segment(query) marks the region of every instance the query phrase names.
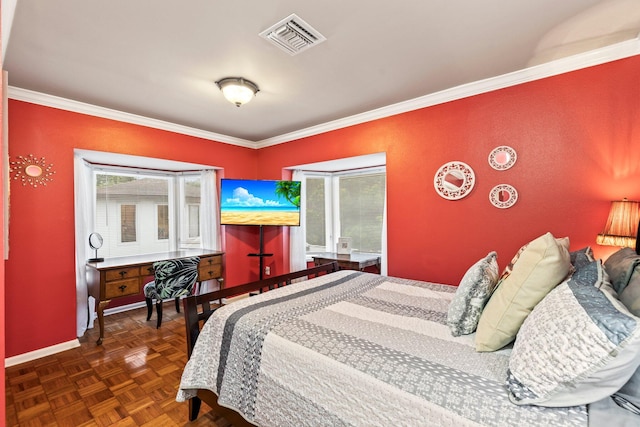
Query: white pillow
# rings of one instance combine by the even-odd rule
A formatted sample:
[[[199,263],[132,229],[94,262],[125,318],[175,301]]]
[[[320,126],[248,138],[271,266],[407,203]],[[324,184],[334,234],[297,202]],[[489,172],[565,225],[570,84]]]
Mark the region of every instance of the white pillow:
[[[517,404],[560,407],[588,404],[602,399],[615,393],[625,384],[640,365],[640,319],[631,314],[616,297],[615,292],[600,285],[606,278],[601,262],[596,261],[579,270],[570,278],[551,291],[534,309],[524,322],[518,334],[510,357],[507,384],[510,400]]]

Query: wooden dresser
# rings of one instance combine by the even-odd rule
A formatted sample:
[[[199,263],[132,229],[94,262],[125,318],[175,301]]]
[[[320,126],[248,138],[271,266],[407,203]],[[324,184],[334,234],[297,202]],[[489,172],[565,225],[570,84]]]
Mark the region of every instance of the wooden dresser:
[[[98,341],[98,346],[102,343],[104,336],[104,310],[111,300],[127,296],[141,294],[145,282],[152,280],[154,262],[163,260],[184,258],[196,256],[200,257],[198,281],[217,280],[223,289],[223,267],[222,258],[224,252],[202,249],[189,249],[177,251],[142,255],[110,258],[101,262],[87,263],[86,268],[86,276],[89,295],[95,298],[97,306],[97,311],[100,334]]]

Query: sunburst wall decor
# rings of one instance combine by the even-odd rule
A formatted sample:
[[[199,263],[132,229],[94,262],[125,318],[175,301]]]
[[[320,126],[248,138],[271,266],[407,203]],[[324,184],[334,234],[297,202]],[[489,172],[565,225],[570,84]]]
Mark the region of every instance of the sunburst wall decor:
[[[47,164],[44,157],[36,158],[34,155],[30,154],[26,157],[22,156],[17,156],[17,160],[11,161],[10,164],[10,171],[13,175],[13,179],[22,183],[23,187],[29,184],[34,187],[38,187],[39,185],[46,186],[48,182],[52,182],[52,175],[56,174],[53,168],[53,164]]]

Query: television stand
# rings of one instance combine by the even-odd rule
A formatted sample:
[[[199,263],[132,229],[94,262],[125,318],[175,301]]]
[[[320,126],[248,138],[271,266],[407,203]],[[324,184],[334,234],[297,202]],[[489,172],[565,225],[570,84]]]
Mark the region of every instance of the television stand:
[[[264,280],[264,258],[273,256],[273,253],[264,253],[263,225],[259,225],[259,253],[249,253],[248,256],[251,257],[259,257],[259,280]]]

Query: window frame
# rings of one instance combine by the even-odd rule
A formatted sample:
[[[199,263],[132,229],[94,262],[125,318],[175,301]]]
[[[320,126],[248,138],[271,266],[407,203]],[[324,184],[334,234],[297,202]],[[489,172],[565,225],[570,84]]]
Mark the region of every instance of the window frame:
[[[157,227],[158,223],[157,206],[163,203],[154,203],[154,213],[156,229],[152,237],[155,242],[167,242],[168,246],[167,251],[174,251],[182,249],[202,247],[202,236],[201,231],[197,238],[188,238],[184,233],[185,229],[183,221],[185,213],[183,209],[187,206],[184,189],[186,178],[200,178],[200,171],[186,171],[150,170],[135,167],[104,165],[91,165],[92,183],[92,193],[91,210],[95,220],[97,200],[97,184],[96,175],[103,174],[156,178],[157,179],[166,179],[168,184],[167,195],[169,235],[168,239],[158,239]],[[136,203],[135,225],[136,229],[136,241],[130,242],[123,242],[121,232],[121,205],[131,204],[118,202],[118,232],[118,241],[116,246],[130,246],[144,244],[140,240],[139,219],[139,210]],[[188,203],[202,208],[201,200],[199,204]],[[115,254],[114,256],[121,256],[124,254]]]
[[[325,194],[325,249],[320,251],[316,250],[305,250],[306,257],[310,257],[321,252],[336,252],[336,246],[341,229],[340,216],[340,186],[339,182],[341,177],[354,177],[366,175],[384,174],[386,183],[386,165],[382,166],[377,166],[365,167],[356,169],[331,172],[315,171],[304,171],[304,177],[305,181],[309,178],[322,178],[326,181],[324,186]],[[384,253],[384,248],[380,247],[380,253]],[[305,216],[306,214],[306,203],[307,199],[305,196]],[[307,230],[305,228],[305,235]]]

